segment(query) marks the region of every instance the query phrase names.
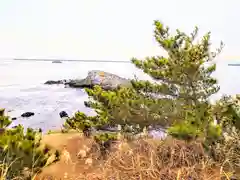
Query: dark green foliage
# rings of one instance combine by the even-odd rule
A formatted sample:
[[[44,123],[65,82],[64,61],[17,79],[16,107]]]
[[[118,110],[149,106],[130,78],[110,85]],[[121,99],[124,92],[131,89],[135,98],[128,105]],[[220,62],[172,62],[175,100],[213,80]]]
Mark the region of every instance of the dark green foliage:
[[[111,125],[119,124],[122,125],[128,124],[129,125],[136,125],[140,120],[141,124],[139,124],[143,127],[147,125],[150,125],[149,122],[150,117],[147,118],[148,113],[145,107],[141,105],[144,103],[149,105],[153,103],[152,99],[145,98],[136,92],[135,89],[121,87],[112,91],[104,91],[100,86],[96,86],[92,89],[86,89],[86,91],[93,101],[89,102],[90,107],[95,109],[98,115],[98,121],[101,125],[107,123]]]
[[[115,133],[109,134],[111,133],[100,133],[102,134],[98,134],[94,136],[95,141],[98,142],[104,143],[105,142],[109,140],[113,140],[111,141],[117,140],[117,134]]]
[[[40,147],[40,143],[42,134],[41,135],[41,130],[37,131],[29,128],[24,133],[24,129],[20,124],[14,128],[10,128],[6,129],[11,122],[8,117],[4,116],[4,112],[0,114],[1,128],[2,126],[5,130],[0,136],[0,164],[6,166],[8,169],[7,173],[6,178],[19,177],[23,176],[22,173],[24,169],[28,169],[32,176],[44,166],[51,155],[49,147]]]
[[[207,140],[209,143],[215,141],[220,137],[222,132],[221,128],[222,127],[218,125],[214,125],[214,118],[211,107],[207,102],[205,103],[200,103],[196,106],[194,106],[183,109],[185,114],[182,117],[182,121],[183,122],[179,121],[172,125],[168,130],[169,134],[177,138],[189,140],[198,138]]]
[[[99,124],[98,117],[99,116],[92,116],[94,117],[88,116],[87,117],[84,113],[80,112],[76,112],[74,116],[70,118],[67,119],[64,125],[64,128],[67,129],[73,129],[85,131],[94,126],[97,126]]]

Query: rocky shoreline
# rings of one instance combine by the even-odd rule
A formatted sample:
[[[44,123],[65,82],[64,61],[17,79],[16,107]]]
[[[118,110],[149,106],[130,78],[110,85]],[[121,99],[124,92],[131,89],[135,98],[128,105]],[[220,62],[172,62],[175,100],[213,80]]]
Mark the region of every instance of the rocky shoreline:
[[[71,89],[77,88],[78,89],[87,88],[91,88],[97,85],[101,86],[103,89],[108,90],[112,90],[120,86],[125,87],[131,87],[131,80],[118,76],[114,74],[98,70],[91,70],[93,71],[89,71],[86,77],[82,79],[71,79],[65,80],[67,79],[59,80],[49,80],[44,83],[46,85],[61,85]],[[12,119],[14,121],[24,119],[27,121],[31,121],[33,116],[34,118],[36,114],[40,114],[34,111],[29,111],[29,109],[26,109],[27,111],[21,113],[20,116],[13,116]],[[149,128],[149,132],[153,137],[160,138],[161,138],[165,136],[165,132],[160,128],[161,129],[157,128],[159,127]],[[103,126],[95,129],[92,131],[117,132],[118,130],[117,126],[111,127],[113,126]],[[69,113],[68,110],[64,111],[64,110],[59,109],[54,116],[58,117],[58,118],[63,120],[68,117],[69,117]],[[86,101],[81,102],[84,104],[85,102]],[[87,107],[86,105],[85,103],[85,107]],[[63,122],[61,121],[59,120],[59,122]]]
[[[71,79],[65,80],[67,79],[61,80],[49,80],[44,83],[44,85],[62,85],[66,87],[67,88],[76,88],[80,89],[85,88],[91,88],[95,86],[96,85],[100,85],[103,89],[107,90],[111,90],[116,88],[120,86],[124,86],[128,87],[131,86],[131,80],[118,76],[114,74],[98,70],[92,70],[90,71],[89,71],[86,77],[82,79]],[[11,120],[19,122],[19,120],[28,121],[36,118],[38,118],[34,115],[39,116],[39,113],[35,110],[38,110],[36,108],[30,109],[24,109],[26,110],[19,113],[21,114],[11,115]],[[60,119],[69,117],[69,113],[68,110],[63,108],[64,109],[59,109],[54,116],[60,118]],[[101,127],[100,130],[109,131],[116,131],[116,128],[112,127]],[[86,101],[82,100],[84,101],[82,102],[87,109],[89,107],[86,105]]]

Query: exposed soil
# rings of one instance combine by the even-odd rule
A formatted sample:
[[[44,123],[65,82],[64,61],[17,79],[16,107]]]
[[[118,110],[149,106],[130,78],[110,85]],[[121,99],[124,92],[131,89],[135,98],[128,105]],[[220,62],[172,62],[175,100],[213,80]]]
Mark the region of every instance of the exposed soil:
[[[70,159],[67,163],[66,158],[67,157],[61,157],[61,160],[47,167],[43,168],[43,171],[38,175],[36,179],[54,179],[58,180],[63,179],[80,179],[88,179],[90,180],[99,179],[94,177],[94,174],[100,174],[98,173],[100,170],[98,164],[95,163],[91,166],[86,165],[84,159],[80,160],[77,156],[79,150],[83,148],[83,145],[89,146],[90,148],[93,141],[90,139],[83,138],[79,133],[57,133],[55,134],[45,135],[42,141],[46,144],[55,149],[59,150],[64,154],[65,151],[69,152],[70,156]]]

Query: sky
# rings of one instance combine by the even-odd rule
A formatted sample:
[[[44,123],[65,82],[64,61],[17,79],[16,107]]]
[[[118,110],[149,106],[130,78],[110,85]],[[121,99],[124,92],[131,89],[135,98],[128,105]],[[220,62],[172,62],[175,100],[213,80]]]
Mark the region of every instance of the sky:
[[[158,46],[153,37],[153,20],[159,20],[174,30],[179,29],[190,33],[196,25],[200,28],[200,36],[211,30],[213,48],[218,47],[221,40],[225,43],[225,47],[219,59],[229,59],[240,58],[240,24],[238,24],[240,16],[239,8],[240,4],[240,0],[137,0],[0,0],[0,58],[46,58],[110,60],[129,60],[133,57],[143,58],[146,56],[159,55],[163,52]]]

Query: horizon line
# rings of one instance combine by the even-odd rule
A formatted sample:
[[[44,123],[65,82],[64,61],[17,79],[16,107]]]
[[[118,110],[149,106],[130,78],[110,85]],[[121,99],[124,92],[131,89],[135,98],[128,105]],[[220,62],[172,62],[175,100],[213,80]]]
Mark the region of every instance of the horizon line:
[[[13,58],[13,60],[20,61],[60,61],[65,62],[63,61],[72,62],[70,61],[75,62],[107,62],[122,63],[131,63],[131,61],[115,60],[89,60],[73,59],[48,59],[32,58]]]

